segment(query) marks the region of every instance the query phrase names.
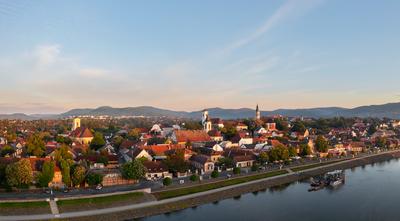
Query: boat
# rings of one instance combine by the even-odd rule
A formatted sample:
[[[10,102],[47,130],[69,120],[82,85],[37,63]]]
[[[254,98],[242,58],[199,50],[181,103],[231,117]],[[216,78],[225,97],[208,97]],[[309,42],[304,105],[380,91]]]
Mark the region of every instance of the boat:
[[[324,188],[325,187],[329,186],[332,187],[336,187],[344,183],[345,178],[343,170],[337,170],[329,172],[322,176],[311,178],[310,186],[309,192],[313,191],[317,191]]]
[[[342,170],[336,170],[331,172],[330,172],[326,174],[326,185],[333,187],[336,187],[344,183],[345,176],[344,175],[344,171]]]

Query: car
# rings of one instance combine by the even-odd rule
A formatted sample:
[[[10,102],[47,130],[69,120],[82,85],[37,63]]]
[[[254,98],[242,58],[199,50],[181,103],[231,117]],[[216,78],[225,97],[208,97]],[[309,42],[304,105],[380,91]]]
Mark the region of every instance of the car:
[[[69,189],[67,188],[65,188],[61,191],[64,193],[68,193],[69,191]]]
[[[226,178],[227,176],[227,179],[231,178],[231,175],[229,174],[227,174]]]
[[[98,185],[97,185],[95,189],[98,190],[100,190],[104,187],[100,184]]]

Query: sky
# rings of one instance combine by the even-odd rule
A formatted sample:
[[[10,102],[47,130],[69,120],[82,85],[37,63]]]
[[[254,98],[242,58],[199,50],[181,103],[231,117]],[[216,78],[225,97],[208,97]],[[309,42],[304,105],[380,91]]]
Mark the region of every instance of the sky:
[[[123,1],[95,0],[42,1],[0,0],[0,113],[59,113],[74,108],[92,108],[100,106],[127,107],[146,105],[176,110],[196,110],[213,107],[234,108],[246,107],[254,109],[257,103],[262,110],[336,106],[347,107],[400,101],[400,0],[250,0],[204,0],[200,1],[164,0]]]

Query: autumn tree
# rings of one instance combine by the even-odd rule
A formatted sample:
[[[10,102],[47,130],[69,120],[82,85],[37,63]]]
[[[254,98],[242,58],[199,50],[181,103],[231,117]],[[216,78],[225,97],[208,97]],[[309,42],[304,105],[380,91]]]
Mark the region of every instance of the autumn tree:
[[[287,160],[289,157],[289,151],[287,147],[281,144],[278,145],[274,147],[268,152],[269,158],[270,161]]]
[[[75,165],[77,166],[72,167],[71,172],[71,180],[74,187],[80,185],[85,179],[86,171],[85,167],[84,167],[80,165]]]
[[[27,159],[21,159],[20,161],[10,164],[6,167],[6,174],[7,184],[10,186],[14,187],[18,187],[28,185],[32,183],[33,179],[33,175],[31,165],[29,160]]]
[[[175,153],[170,155],[169,155],[165,161],[166,164],[171,171],[175,173],[177,172],[181,172],[182,173],[187,171],[189,167],[188,163],[185,161],[184,156],[184,151],[182,150],[180,150]]]
[[[46,148],[45,149],[45,144],[42,138],[39,134],[32,134],[28,139],[26,145],[28,154],[39,157],[41,157],[44,155]]]
[[[2,157],[13,154],[15,152],[13,148],[11,146],[7,145],[3,146],[3,147],[0,152],[0,154]]]
[[[317,151],[325,153],[328,151],[329,145],[327,140],[321,135],[319,135],[316,140],[315,143],[315,147]]]

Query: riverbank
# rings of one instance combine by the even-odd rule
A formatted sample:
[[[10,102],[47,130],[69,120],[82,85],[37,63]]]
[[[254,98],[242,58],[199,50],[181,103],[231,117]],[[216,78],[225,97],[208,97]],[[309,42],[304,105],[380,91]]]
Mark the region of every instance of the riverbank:
[[[204,204],[217,202],[225,199],[237,197],[246,193],[266,190],[268,188],[284,185],[303,179],[318,175],[337,169],[348,169],[360,166],[386,161],[397,158],[400,158],[400,150],[393,151],[347,160],[331,163],[324,164],[317,167],[307,168],[296,173],[286,174],[259,180],[252,181],[248,183],[242,183],[245,185],[226,187],[228,188],[222,190],[205,194],[203,194],[185,199],[179,200],[158,205],[145,207],[111,214],[105,214],[101,216],[76,218],[76,220],[121,220],[139,218],[177,211],[184,209],[198,206]]]
[[[197,206],[239,196],[244,193],[260,191],[272,187],[287,184],[302,179],[320,174],[336,169],[346,169],[389,160],[400,157],[400,150],[397,150],[388,152],[365,156],[353,159],[348,159],[343,161],[321,165],[314,165],[319,167],[305,169],[295,173],[289,173],[238,184],[191,194],[168,199],[113,208],[76,212],[61,213],[59,218],[65,218],[79,220],[121,220],[138,218],[160,214]],[[0,220],[15,220],[40,219],[50,219],[55,217],[50,214],[39,216],[0,217]]]

